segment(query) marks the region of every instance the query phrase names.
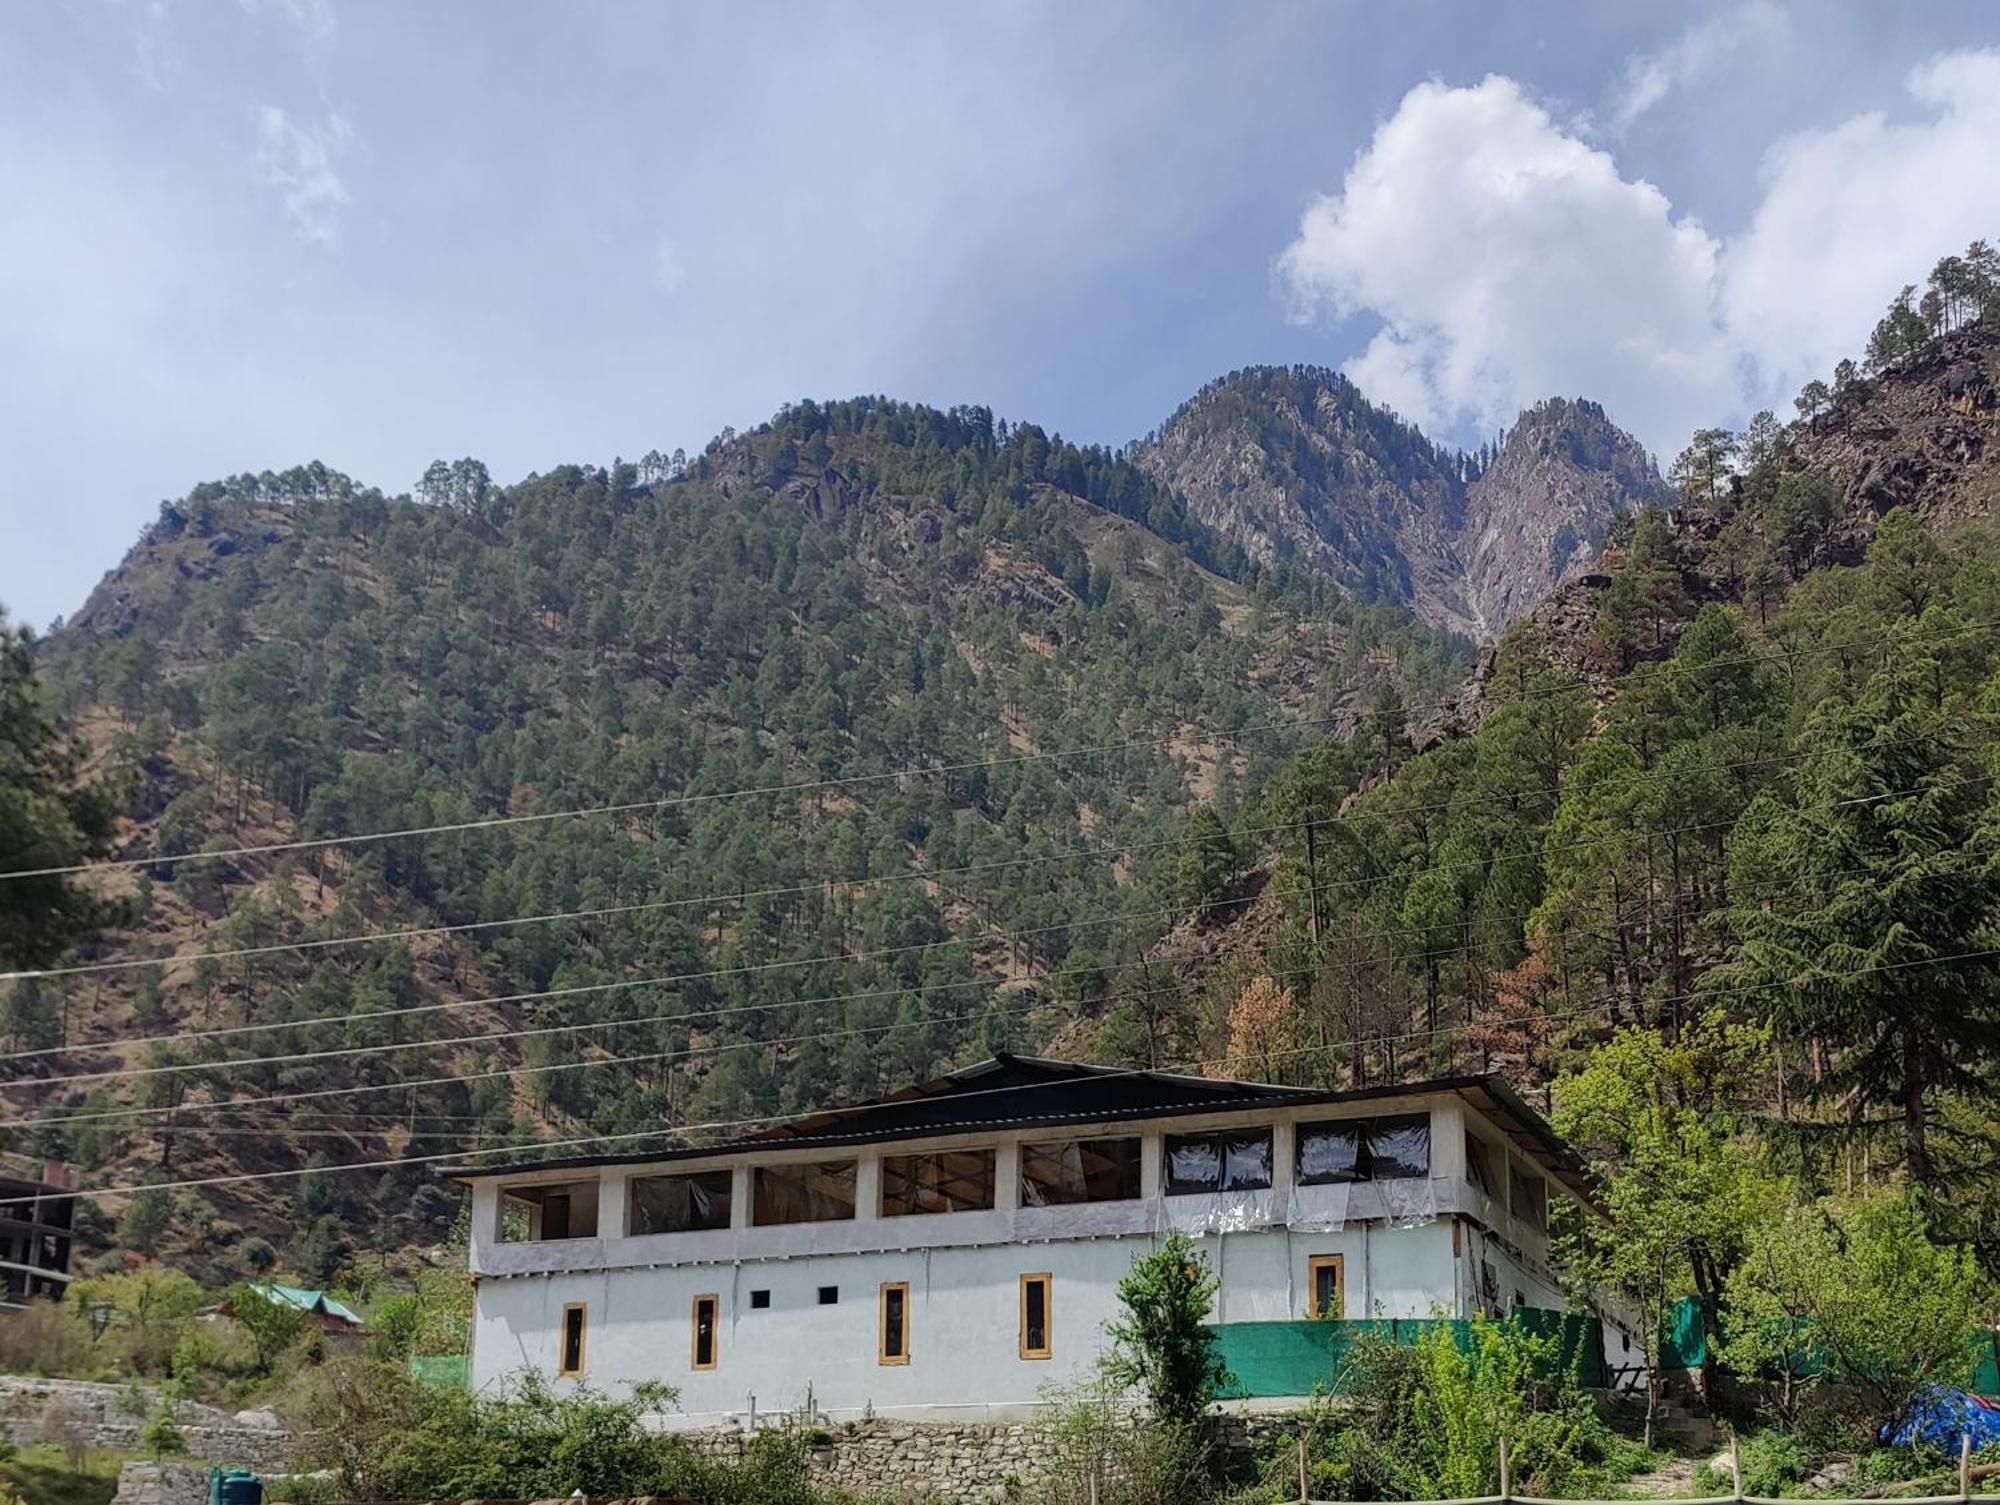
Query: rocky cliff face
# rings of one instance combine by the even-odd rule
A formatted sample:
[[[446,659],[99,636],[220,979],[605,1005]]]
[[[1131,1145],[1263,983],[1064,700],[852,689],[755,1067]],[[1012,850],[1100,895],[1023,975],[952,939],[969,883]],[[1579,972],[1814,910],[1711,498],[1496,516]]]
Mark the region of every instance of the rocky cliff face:
[[[1756,487],[1735,476],[1712,504],[1676,502],[1663,515],[1686,609],[1681,624],[1707,602],[1752,605],[1747,581],[1758,558],[1785,560],[1788,572],[1861,564],[1883,514],[1904,507],[1936,534],[2000,513],[2000,329],[1976,324],[1947,335],[1928,353],[1890,372],[1857,382],[1823,413],[1788,426],[1779,440],[1777,462],[1783,470],[1817,478],[1826,485],[1824,518],[1803,517],[1757,502]],[[1576,561],[1566,581],[1515,616],[1504,658],[1519,654],[1587,679],[1609,695],[1614,674],[1595,638],[1601,604],[1626,562],[1617,550],[1607,558]],[[1488,653],[1455,718],[1460,729],[1477,724],[1487,709],[1496,656]],[[1677,626],[1659,651],[1665,653],[1679,634]],[[1776,582],[1779,595],[1790,588],[1790,578]]]
[[[1593,403],[1552,398],[1523,415],[1494,454],[1478,456],[1445,450],[1387,410],[1374,406],[1343,376],[1318,368],[1253,368],[1217,381],[1191,400],[1134,456],[1141,467],[1182,494],[1196,517],[1261,561],[1288,560],[1327,575],[1357,595],[1409,604],[1427,622],[1488,640],[1568,573],[1592,562],[1609,519],[1664,491],[1646,453]]]
[[[1609,520],[1648,500],[1663,499],[1667,492],[1643,446],[1609,421],[1602,408],[1591,401],[1552,398],[1525,412],[1509,432],[1496,457],[1468,486],[1464,530],[1459,547],[1464,560],[1465,596],[1487,638],[1536,605],[1556,583],[1596,563]]]

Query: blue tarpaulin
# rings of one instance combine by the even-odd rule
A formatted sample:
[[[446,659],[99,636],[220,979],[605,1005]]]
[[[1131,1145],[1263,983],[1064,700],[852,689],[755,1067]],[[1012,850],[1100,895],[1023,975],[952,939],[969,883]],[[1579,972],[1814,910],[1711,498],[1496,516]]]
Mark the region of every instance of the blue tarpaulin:
[[[1974,1449],[2000,1443],[2000,1405],[1958,1389],[1934,1386],[1916,1394],[1903,1420],[1885,1425],[1879,1440],[1891,1446],[1909,1446],[1918,1440],[1955,1452],[1963,1435],[1970,1434]]]

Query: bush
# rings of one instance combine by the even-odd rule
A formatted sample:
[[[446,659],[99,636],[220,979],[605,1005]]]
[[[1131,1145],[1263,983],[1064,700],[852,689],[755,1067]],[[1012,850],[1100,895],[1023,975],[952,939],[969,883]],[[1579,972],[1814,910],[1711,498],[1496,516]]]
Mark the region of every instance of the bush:
[[[1198,1428],[1167,1423],[1138,1409],[1131,1394],[1107,1368],[1075,1388],[1045,1390],[1040,1428],[1049,1458],[1047,1472],[1029,1496],[1040,1505],[1089,1505],[1093,1495],[1099,1505],[1194,1505],[1212,1493],[1210,1458]]]
[[[803,1434],[763,1432],[750,1439],[740,1463],[724,1464],[698,1457],[684,1442],[651,1426],[649,1420],[675,1398],[667,1385],[640,1385],[618,1400],[583,1385],[559,1395],[539,1375],[523,1372],[503,1394],[420,1388],[398,1366],[342,1356],[294,1378],[278,1409],[289,1421],[311,1424],[298,1435],[293,1462],[300,1470],[330,1470],[339,1499],[563,1498],[579,1490],[590,1496],[661,1495],[717,1505],[812,1505],[818,1498],[811,1486]]]
[[[1310,1418],[1309,1461],[1315,1498],[1412,1500],[1463,1498],[1497,1493],[1499,1440],[1508,1438],[1513,1488],[1517,1493],[1575,1498],[1600,1497],[1609,1483],[1643,1467],[1649,1455],[1611,1431],[1578,1381],[1574,1361],[1557,1339],[1481,1318],[1473,1321],[1468,1342],[1462,1347],[1450,1325],[1438,1324],[1407,1346],[1370,1331],[1357,1338],[1336,1386],[1348,1400]],[[1289,1458],[1273,1458],[1271,1468],[1296,1468]],[[1282,1480],[1295,1489],[1295,1473]]]
[[[1811,1446],[1799,1436],[1776,1429],[1767,1429],[1741,1436],[1737,1445],[1744,1494],[1769,1498],[1783,1495],[1807,1477],[1814,1461]],[[1735,1485],[1729,1468],[1709,1460],[1696,1470],[1696,1488],[1702,1494],[1723,1495],[1732,1493]]]
[[[1137,1258],[1116,1292],[1125,1313],[1105,1328],[1114,1345],[1108,1375],[1115,1385],[1143,1390],[1154,1414],[1173,1429],[1192,1427],[1231,1376],[1216,1350],[1216,1336],[1207,1323],[1218,1282],[1205,1257],[1197,1253],[1186,1235],[1176,1230],[1153,1253]]]
[[[87,1318],[52,1302],[38,1300],[0,1323],[0,1372],[33,1374],[51,1377],[94,1378],[101,1370]]]

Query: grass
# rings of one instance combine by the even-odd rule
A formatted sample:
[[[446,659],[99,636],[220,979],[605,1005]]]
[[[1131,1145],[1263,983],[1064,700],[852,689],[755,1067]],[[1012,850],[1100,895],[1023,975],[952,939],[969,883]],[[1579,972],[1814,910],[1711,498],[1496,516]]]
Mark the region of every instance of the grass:
[[[61,1448],[46,1443],[23,1447],[15,1457],[0,1463],[0,1485],[19,1496],[25,1505],[108,1505],[115,1493],[118,1474],[128,1455],[93,1448],[86,1453],[81,1472],[72,1472]]]

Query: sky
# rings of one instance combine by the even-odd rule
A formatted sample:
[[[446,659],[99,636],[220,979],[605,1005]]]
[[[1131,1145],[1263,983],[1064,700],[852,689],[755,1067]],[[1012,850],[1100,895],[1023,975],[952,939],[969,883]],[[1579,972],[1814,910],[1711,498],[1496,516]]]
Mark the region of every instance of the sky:
[[[1854,352],[1894,291],[1976,236],[2000,238],[2000,8],[1980,0],[1729,0],[1725,3],[1031,3],[365,3],[361,0],[52,0],[0,12],[0,605],[38,629],[75,610],[160,506],[203,480],[318,460],[393,493],[407,491],[432,458],[480,457],[497,478],[702,444],[799,398],[879,393],[942,405],[973,401],[1080,441],[1119,445],[1148,433],[1205,381],[1246,364],[1328,364],[1447,443],[1478,443],[1543,396],[1591,396],[1667,461],[1697,425],[1740,423]]]

